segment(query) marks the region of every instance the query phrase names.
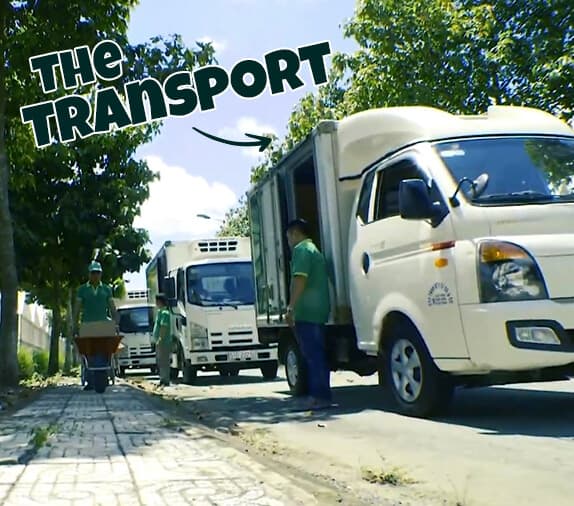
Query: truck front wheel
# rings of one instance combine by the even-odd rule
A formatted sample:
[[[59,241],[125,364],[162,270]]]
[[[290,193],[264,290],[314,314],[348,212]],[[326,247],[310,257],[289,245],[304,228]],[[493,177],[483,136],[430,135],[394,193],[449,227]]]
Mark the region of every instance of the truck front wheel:
[[[189,361],[185,361],[183,368],[183,383],[188,385],[192,385],[196,383],[197,377],[197,370]]]
[[[278,367],[278,363],[276,362],[271,362],[266,364],[261,367],[261,372],[264,379],[269,380],[274,380],[277,376]]]
[[[419,333],[411,324],[401,323],[393,325],[383,356],[384,385],[391,392],[394,403],[402,414],[418,417],[427,417],[438,414],[446,408],[452,398],[454,389],[452,384],[447,375],[439,370],[434,363]]]
[[[296,396],[303,396],[308,393],[307,374],[306,368],[303,357],[296,342],[292,339],[287,346],[285,354],[285,370],[288,384],[292,394]]]

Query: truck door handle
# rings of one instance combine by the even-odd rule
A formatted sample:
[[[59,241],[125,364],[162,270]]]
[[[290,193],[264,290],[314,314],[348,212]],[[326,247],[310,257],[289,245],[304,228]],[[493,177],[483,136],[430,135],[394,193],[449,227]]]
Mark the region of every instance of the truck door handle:
[[[362,269],[365,274],[367,274],[370,268],[370,258],[367,252],[364,252],[362,255]]]

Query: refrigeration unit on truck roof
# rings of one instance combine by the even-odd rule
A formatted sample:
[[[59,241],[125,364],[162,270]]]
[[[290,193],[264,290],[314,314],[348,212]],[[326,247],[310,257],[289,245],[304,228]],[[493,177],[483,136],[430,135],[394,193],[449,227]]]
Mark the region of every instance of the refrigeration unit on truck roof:
[[[123,298],[115,298],[114,301],[116,307],[139,306],[144,305],[148,303],[148,290],[133,290],[127,292]]]

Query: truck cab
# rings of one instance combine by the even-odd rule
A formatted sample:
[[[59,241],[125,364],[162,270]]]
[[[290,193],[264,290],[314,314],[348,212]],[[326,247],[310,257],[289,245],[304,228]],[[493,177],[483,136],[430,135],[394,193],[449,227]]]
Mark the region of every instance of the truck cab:
[[[399,410],[409,415],[426,416],[440,411],[450,401],[455,387],[562,379],[574,374],[574,230],[571,223],[574,212],[574,129],[550,114],[530,108],[494,106],[481,116],[458,116],[430,107],[397,107],[363,111],[342,120],[320,122],[308,138],[284,157],[249,193],[259,329],[269,339],[279,341],[284,352],[289,385],[296,394],[304,391],[304,371],[296,343],[281,316],[288,297],[288,251],[281,233],[288,221],[296,217],[308,219],[314,231],[314,239],[325,255],[331,271],[332,314],[328,329],[331,368],[352,370],[363,375],[379,373],[380,381]]]
[[[125,375],[127,370],[150,369],[153,375],[156,371],[156,358],[151,339],[154,324],[153,307],[147,300],[147,291],[128,291],[126,299],[115,301],[119,316],[119,324],[120,332],[124,337],[122,341],[124,347],[119,353],[118,357],[121,377]]]

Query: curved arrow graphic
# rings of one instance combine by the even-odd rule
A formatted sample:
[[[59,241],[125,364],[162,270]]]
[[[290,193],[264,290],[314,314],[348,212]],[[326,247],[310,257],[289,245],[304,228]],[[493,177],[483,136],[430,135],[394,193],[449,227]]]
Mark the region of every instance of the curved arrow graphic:
[[[231,145],[241,146],[245,147],[256,146],[260,146],[258,151],[261,152],[265,150],[273,140],[269,137],[267,137],[253,134],[245,133],[246,136],[256,139],[255,141],[233,141],[221,138],[205,132],[195,127],[191,127],[196,131],[201,134],[213,140]]]

